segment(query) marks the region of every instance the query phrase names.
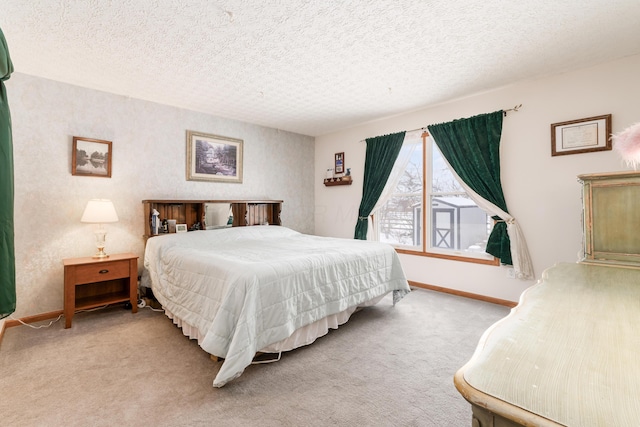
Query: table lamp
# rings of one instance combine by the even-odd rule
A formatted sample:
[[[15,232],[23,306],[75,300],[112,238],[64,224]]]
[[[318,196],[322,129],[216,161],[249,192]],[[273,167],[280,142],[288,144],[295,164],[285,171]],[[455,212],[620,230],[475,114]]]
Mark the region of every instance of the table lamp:
[[[81,222],[98,224],[98,228],[95,230],[96,244],[98,251],[92,258],[105,258],[109,256],[104,251],[106,235],[106,231],[103,227],[103,223],[117,222],[118,218],[113,204],[110,200],[104,199],[91,199],[87,204],[81,219]]]

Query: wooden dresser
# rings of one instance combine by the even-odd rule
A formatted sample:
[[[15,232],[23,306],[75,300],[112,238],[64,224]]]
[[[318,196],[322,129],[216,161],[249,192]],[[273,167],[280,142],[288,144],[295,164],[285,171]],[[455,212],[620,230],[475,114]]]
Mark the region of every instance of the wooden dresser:
[[[584,259],[578,263],[560,263],[546,270],[538,283],[524,292],[517,307],[506,317],[486,331],[470,361],[457,372],[454,378],[455,387],[472,405],[472,427],[501,426],[640,426],[640,336],[637,331],[640,321],[640,173],[625,173],[582,175],[584,210]]]

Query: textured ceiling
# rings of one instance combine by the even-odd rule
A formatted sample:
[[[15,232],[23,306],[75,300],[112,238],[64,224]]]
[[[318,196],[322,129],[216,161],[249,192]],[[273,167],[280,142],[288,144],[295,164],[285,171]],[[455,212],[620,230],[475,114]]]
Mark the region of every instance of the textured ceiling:
[[[0,27],[4,31],[15,68],[18,72],[299,133],[315,136],[523,80],[585,67],[640,52],[640,0],[475,0],[463,1],[441,0],[233,0],[0,0]]]

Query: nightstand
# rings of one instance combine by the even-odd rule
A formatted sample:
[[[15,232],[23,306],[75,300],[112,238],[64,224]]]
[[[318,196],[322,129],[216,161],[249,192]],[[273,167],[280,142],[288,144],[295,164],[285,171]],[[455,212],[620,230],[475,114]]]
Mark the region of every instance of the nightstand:
[[[138,256],[130,253],[112,255],[101,259],[89,257],[64,259],[64,306],[65,328],[71,327],[73,315],[78,310],[89,309],[105,305],[127,301],[131,303],[133,313],[137,313],[137,264]]]

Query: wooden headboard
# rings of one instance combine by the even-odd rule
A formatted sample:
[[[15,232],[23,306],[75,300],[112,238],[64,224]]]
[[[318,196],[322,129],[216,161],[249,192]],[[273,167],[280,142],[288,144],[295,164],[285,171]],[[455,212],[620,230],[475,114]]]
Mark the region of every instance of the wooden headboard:
[[[205,216],[207,204],[229,204],[233,215],[232,227],[269,224],[270,225],[282,225],[280,215],[283,201],[279,200],[143,200],[144,210],[144,238],[153,236],[151,227],[152,213],[154,209],[158,211],[160,221],[167,219],[176,220],[176,224],[186,224],[189,230],[206,228]]]

